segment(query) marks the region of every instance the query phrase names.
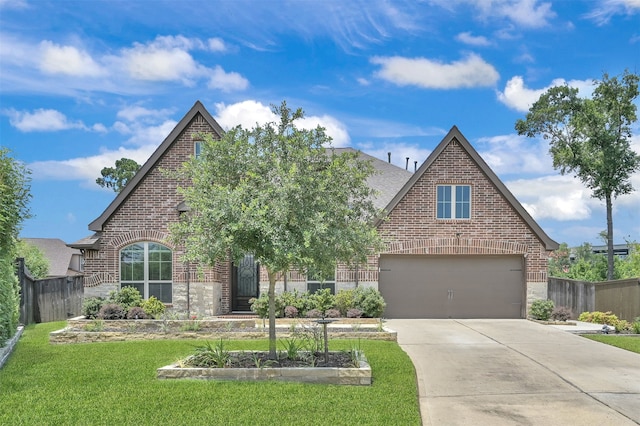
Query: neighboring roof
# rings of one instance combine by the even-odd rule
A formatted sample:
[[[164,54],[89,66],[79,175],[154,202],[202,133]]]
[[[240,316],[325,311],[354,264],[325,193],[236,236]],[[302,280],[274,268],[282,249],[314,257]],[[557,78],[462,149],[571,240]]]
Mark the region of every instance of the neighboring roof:
[[[43,253],[49,262],[49,276],[66,276],[70,267],[73,254],[81,255],[79,250],[68,247],[65,242],[59,239],[51,238],[23,238],[22,240],[27,242],[39,248]]]
[[[386,212],[390,213],[400,202],[413,186],[431,166],[453,139],[457,140],[461,146],[502,195],[511,205],[529,227],[543,243],[547,250],[554,250],[558,248],[559,244],[548,236],[497,176],[471,145],[469,141],[465,138],[456,126],[453,126],[448,133],[420,167],[393,198],[385,208]],[[376,224],[377,226],[385,219],[381,218]]]
[[[135,189],[138,185],[149,172],[164,155],[171,146],[185,130],[198,113],[199,113],[220,137],[223,135],[224,131],[207,110],[200,101],[197,101],[190,110],[182,119],[160,145],[147,161],[127,184],[99,217],[89,224],[89,230],[101,232],[105,223]]]
[[[376,197],[373,202],[377,209],[384,209],[398,192],[411,177],[413,173],[392,164],[384,161],[352,148],[334,148],[336,153],[351,152],[358,152],[360,160],[370,161],[376,172],[367,179],[369,186],[377,192]]]

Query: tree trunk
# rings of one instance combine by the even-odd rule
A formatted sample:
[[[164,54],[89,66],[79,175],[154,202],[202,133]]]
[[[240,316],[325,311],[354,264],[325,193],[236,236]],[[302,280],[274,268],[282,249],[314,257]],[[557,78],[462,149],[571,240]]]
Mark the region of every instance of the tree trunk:
[[[613,231],[612,208],[612,203],[611,194],[606,194],[606,204],[607,226],[607,280],[614,280],[614,262],[613,239]]]
[[[276,273],[267,268],[269,283],[268,293],[269,315],[269,358],[275,360],[276,358],[276,325],[275,302],[275,293]]]

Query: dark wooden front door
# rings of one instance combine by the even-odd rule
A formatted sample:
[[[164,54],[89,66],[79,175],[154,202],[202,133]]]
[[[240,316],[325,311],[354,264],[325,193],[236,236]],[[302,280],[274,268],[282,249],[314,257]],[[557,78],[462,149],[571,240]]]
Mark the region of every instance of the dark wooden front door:
[[[259,294],[259,266],[255,261],[253,255],[246,255],[238,264],[234,264],[232,276],[232,311],[246,312],[250,311],[250,305],[249,300],[253,298],[257,298]]]

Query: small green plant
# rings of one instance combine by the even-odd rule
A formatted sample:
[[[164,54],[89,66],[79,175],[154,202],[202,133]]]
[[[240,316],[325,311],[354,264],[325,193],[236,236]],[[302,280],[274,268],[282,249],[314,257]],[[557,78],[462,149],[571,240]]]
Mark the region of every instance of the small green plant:
[[[353,309],[355,309],[355,297],[354,290],[340,290],[335,296],[335,306],[341,313],[342,317],[348,317],[348,312]]]
[[[290,360],[295,360],[299,359],[300,355],[300,351],[303,350],[303,342],[299,339],[294,336],[289,338],[283,339],[280,340],[280,343],[286,353],[287,358]]]
[[[381,317],[376,325],[376,328],[378,332],[383,332],[384,330],[384,321]]]
[[[154,318],[159,318],[165,313],[166,307],[163,303],[154,296],[150,296],[147,300],[142,301],[140,305],[144,311],[149,317]]]
[[[618,333],[624,332],[628,330],[631,330],[631,325],[632,324],[627,321],[622,319],[618,319],[618,320],[614,322],[613,327],[615,328],[615,332]]]
[[[252,352],[251,354],[252,356],[252,360],[256,368],[262,369],[266,367],[270,367],[274,365],[274,364],[278,364],[278,361],[269,359],[265,360],[261,357],[259,353]]]
[[[184,361],[185,365],[192,367],[217,368],[223,368],[227,366],[231,359],[231,355],[229,351],[226,347],[223,339],[222,338],[214,345],[207,341],[204,345],[196,347],[195,353],[189,357]]]
[[[95,319],[99,313],[100,309],[105,302],[104,298],[100,297],[90,297],[85,299],[82,307],[82,313],[85,318],[90,319]]]
[[[311,296],[313,303],[313,308],[319,310],[323,315],[335,305],[335,299],[331,292],[330,288],[324,288],[319,290]]]
[[[578,320],[580,321],[601,324],[605,324],[613,326],[618,320],[617,316],[610,311],[605,312],[597,311],[591,312],[584,312],[579,315]]]
[[[531,317],[537,320],[545,321],[549,320],[549,319],[554,308],[554,302],[550,300],[537,300],[532,303],[530,310]]]
[[[132,307],[141,306],[142,300],[140,293],[136,288],[130,286],[126,286],[117,291],[112,291],[109,296],[108,303],[120,305],[126,312]]]
[[[180,329],[184,332],[196,332],[200,330],[201,328],[201,321],[196,318],[198,317],[194,315],[188,320],[183,323]]]
[[[351,363],[353,367],[358,368],[360,367],[360,358],[362,353],[361,346],[361,341],[359,338],[356,344],[356,342],[352,342],[351,344],[351,348],[347,351],[346,352],[350,357],[350,363]]]
[[[83,326],[83,330],[89,332],[100,332],[104,330],[105,326],[104,320],[96,319],[91,322]]]
[[[359,323],[352,323],[351,326],[352,330],[355,331],[359,331],[361,327],[361,324]]]
[[[634,334],[640,334],[640,317],[636,317],[631,325],[632,330]]]

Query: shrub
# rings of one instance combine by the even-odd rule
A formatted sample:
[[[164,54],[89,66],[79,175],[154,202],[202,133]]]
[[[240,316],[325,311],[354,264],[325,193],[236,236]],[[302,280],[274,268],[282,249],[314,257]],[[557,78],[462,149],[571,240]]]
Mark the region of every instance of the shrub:
[[[322,316],[322,312],[318,309],[312,309],[308,311],[307,310],[306,317],[309,318],[321,318]]]
[[[355,308],[355,297],[354,290],[340,290],[335,296],[335,307],[340,311],[342,316],[347,316],[348,311]]]
[[[361,310],[364,317],[373,318],[381,317],[384,311],[386,304],[381,294],[376,289],[369,287],[365,288],[359,287],[354,290],[354,299],[355,307]]]
[[[269,314],[268,293],[262,293],[259,298],[252,298],[250,301],[251,304],[250,309],[254,312],[261,318],[268,318]],[[275,297],[275,309],[276,317],[279,318],[284,315],[284,307],[281,297]]]
[[[362,317],[362,312],[360,309],[354,308],[350,308],[346,313],[346,317],[349,318],[358,318]]]
[[[95,319],[97,316],[101,308],[105,302],[102,297],[91,297],[86,299],[85,298],[82,308],[82,314],[85,318],[90,319]]]
[[[597,311],[592,312],[584,312],[579,315],[578,320],[581,321],[600,324],[605,324],[613,326],[618,319],[611,311],[603,312]]]
[[[307,310],[313,308],[310,298],[309,292],[300,293],[296,290],[291,292],[287,291],[281,294],[276,296],[276,306],[282,306],[286,308],[287,306],[291,306],[296,308],[298,312],[298,316],[304,316]]]
[[[551,319],[555,320],[556,321],[566,321],[572,318],[572,312],[568,307],[562,306],[561,306],[554,308],[551,314]]]
[[[294,318],[298,317],[298,309],[294,306],[286,306],[284,310],[284,316],[287,318]]]
[[[341,317],[341,314],[339,310],[334,308],[330,309],[328,309],[325,313],[325,317],[328,318],[337,318]]]
[[[331,290],[329,288],[325,288],[319,290],[312,295],[310,297],[313,303],[313,308],[318,310],[324,314],[327,310],[332,308],[335,304],[335,297],[331,294]]]
[[[638,334],[640,334],[640,317],[636,317],[638,318],[635,318],[633,324],[632,322],[631,326],[633,333]]]
[[[111,291],[109,297],[108,302],[113,304],[117,304],[121,306],[126,312],[132,307],[141,306],[142,301],[142,297],[140,293],[136,288],[130,286],[126,286],[117,291]]]
[[[147,316],[153,318],[159,318],[164,313],[166,309],[165,305],[154,296],[150,296],[147,300],[142,301],[141,306]]]
[[[126,315],[127,320],[128,319],[146,319],[148,318],[143,308],[139,307],[134,307],[130,308]]]
[[[539,320],[545,321],[549,320],[549,319],[554,308],[554,303],[550,300],[537,300],[532,303],[530,310],[530,314],[532,318]]]
[[[618,333],[624,332],[631,329],[631,325],[628,321],[621,319],[619,319],[612,324],[615,329],[615,332]]]
[[[125,318],[126,312],[123,307],[117,304],[111,303],[106,303],[101,307],[99,312],[96,318],[107,320],[116,320]]]

